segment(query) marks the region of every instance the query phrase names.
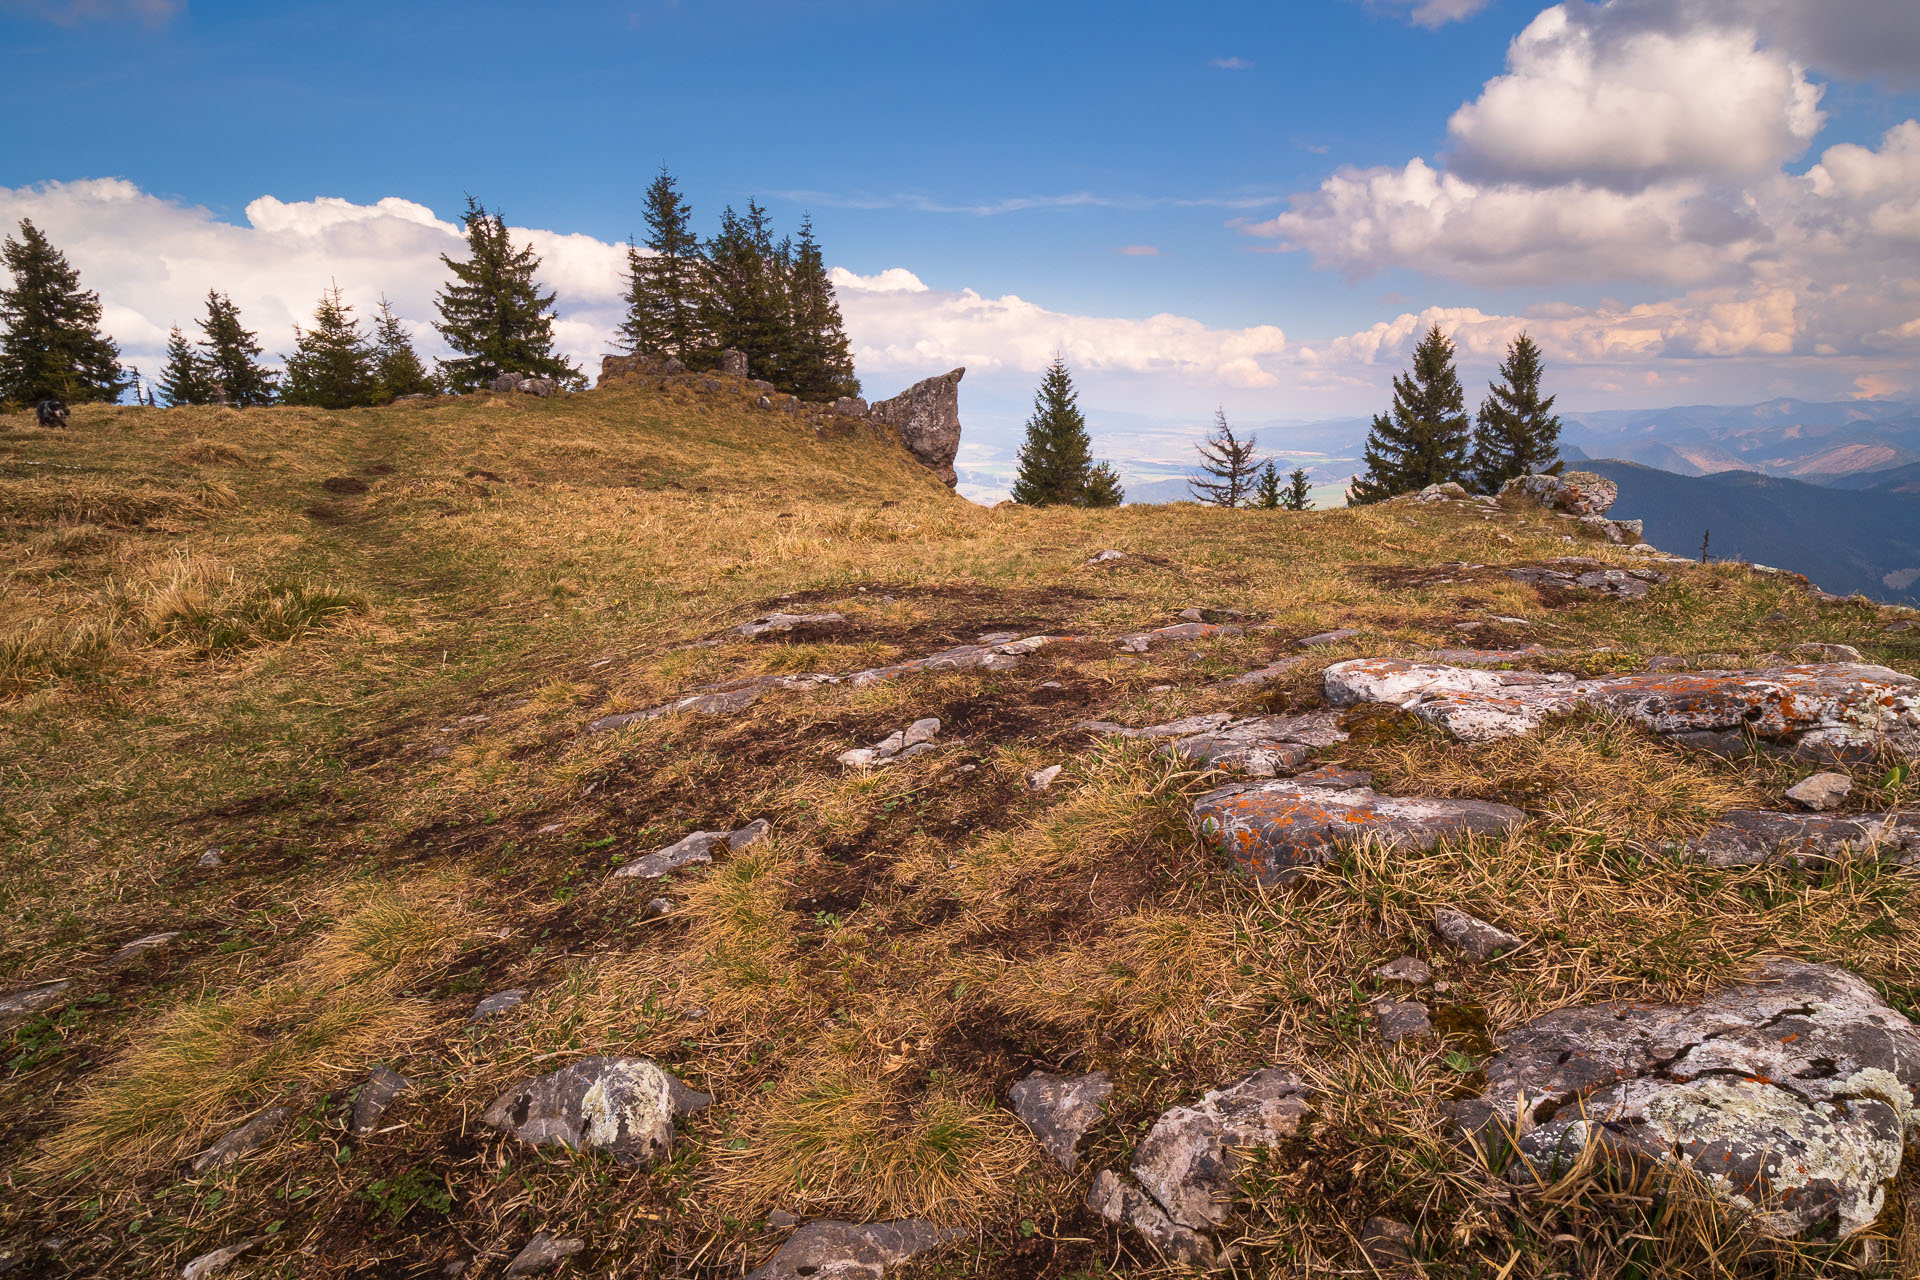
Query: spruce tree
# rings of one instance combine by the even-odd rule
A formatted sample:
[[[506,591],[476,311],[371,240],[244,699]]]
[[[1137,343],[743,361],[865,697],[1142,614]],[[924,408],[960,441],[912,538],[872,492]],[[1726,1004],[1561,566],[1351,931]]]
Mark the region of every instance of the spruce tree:
[[[1189,479],[1189,489],[1196,500],[1221,507],[1234,508],[1246,505],[1253,491],[1256,468],[1253,459],[1257,437],[1251,434],[1243,440],[1233,431],[1222,409],[1217,409],[1213,432],[1195,447],[1200,456],[1200,470],[1213,479]]]
[[[706,251],[707,283],[703,320],[716,349],[732,347],[747,355],[751,376],[769,381],[782,391],[793,391],[786,365],[794,346],[787,298],[789,261],[784,260],[782,247],[774,244],[767,212],[751,200],[745,218],[729,207],[722,211],[720,232],[708,242]]]
[[[1117,472],[1110,462],[1103,460],[1089,469],[1083,492],[1082,505],[1091,508],[1108,508],[1120,506],[1124,500],[1124,489]]]
[[[1014,501],[1031,506],[1088,505],[1088,491],[1094,468],[1091,457],[1091,443],[1070,374],[1062,358],[1057,355],[1046,371],[1036,396],[1034,412],[1026,424],[1026,437],[1019,456],[1019,469],[1011,494]],[[1097,482],[1101,499],[1109,496],[1108,482],[1103,478]],[[1116,503],[1118,499],[1117,476],[1111,486]]]
[[[284,403],[328,409],[342,409],[373,404],[379,392],[375,351],[335,285],[319,298],[312,328],[295,327],[295,351],[285,359]]]
[[[277,389],[275,375],[257,361],[262,353],[254,332],[246,329],[231,298],[216,291],[210,291],[207,300],[207,315],[199,322],[203,333],[202,358],[208,381],[208,401],[242,408],[271,404]]]
[[[167,356],[159,384],[161,394],[166,398],[169,407],[208,404],[211,399],[211,382],[205,359],[196,347],[188,341],[179,327],[170,330],[167,348]]]
[[[1288,477],[1288,485],[1281,495],[1280,506],[1287,511],[1305,511],[1311,509],[1310,484],[1308,474],[1304,468],[1295,468]]]
[[[647,190],[643,214],[648,230],[643,242],[653,253],[644,255],[629,241],[628,260],[627,316],[619,330],[620,343],[628,353],[670,356],[701,363],[711,345],[702,320],[706,273],[699,240],[690,227],[691,210],[678,191],[672,176],[664,167]]]
[[[799,238],[793,254],[788,295],[791,311],[790,325],[792,348],[786,371],[794,394],[805,400],[826,401],[859,394],[859,385],[839,309],[820,249],[814,238],[810,218],[803,218]]]
[[[553,351],[552,306],[555,294],[541,294],[535,275],[541,262],[531,246],[515,249],[503,218],[469,196],[463,220],[470,256],[460,261],[441,255],[454,277],[436,297],[441,318],[435,326],[459,356],[439,363],[444,379],[455,390],[464,391],[486,386],[505,372],[553,379],[569,386],[584,385],[581,372]]]
[[[97,292],[81,289],[77,272],[31,221],[21,219],[18,239],[9,236],[0,248],[0,257],[11,276],[11,285],[0,289],[0,399],[24,403],[50,399],[73,403],[116,400],[127,385],[114,342],[99,331],[102,309]]]
[[[1540,350],[1524,330],[1510,343],[1498,373],[1499,381],[1489,385],[1489,394],[1479,406],[1473,438],[1471,472],[1475,488],[1486,494],[1496,493],[1506,481],[1519,476],[1543,472],[1558,474],[1563,468],[1557,445],[1561,423],[1551,412],[1556,397],[1540,397],[1544,368]]]
[[[1439,483],[1460,481],[1464,475],[1469,438],[1469,423],[1464,411],[1464,395],[1453,363],[1454,346],[1435,324],[1415,349],[1412,371],[1395,378],[1393,404],[1389,415],[1375,415],[1365,451],[1367,474],[1356,477],[1348,496],[1350,505],[1371,503]]]
[[[377,391],[376,402],[387,403],[403,396],[435,393],[438,389],[436,382],[413,348],[409,333],[386,299],[382,296],[374,326],[373,337]]]
[[[1265,464],[1258,477],[1253,505],[1260,509],[1270,510],[1279,508],[1281,501],[1281,483],[1276,464],[1270,458]]]

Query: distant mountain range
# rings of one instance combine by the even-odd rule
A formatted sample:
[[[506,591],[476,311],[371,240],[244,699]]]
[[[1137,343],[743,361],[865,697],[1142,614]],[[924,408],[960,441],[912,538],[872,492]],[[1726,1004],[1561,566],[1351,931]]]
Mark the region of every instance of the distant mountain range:
[[[1681,475],[1697,476],[1738,469],[1830,485],[1841,478],[1920,465],[1920,404],[1876,401],[1810,402],[1782,398],[1748,406],[1687,406],[1659,409],[1563,414],[1563,453],[1570,459],[1589,457],[1622,459]]]
[[[1586,460],[1578,465],[1615,480],[1621,495],[1611,513],[1615,518],[1644,520],[1646,540],[1673,554],[1696,555],[1707,537],[1711,556],[1764,563],[1802,573],[1823,589],[1844,594],[1858,593],[1889,602],[1920,605],[1920,468],[1904,467],[1906,488],[1828,487],[1736,469],[1705,476],[1683,476],[1631,462]]]

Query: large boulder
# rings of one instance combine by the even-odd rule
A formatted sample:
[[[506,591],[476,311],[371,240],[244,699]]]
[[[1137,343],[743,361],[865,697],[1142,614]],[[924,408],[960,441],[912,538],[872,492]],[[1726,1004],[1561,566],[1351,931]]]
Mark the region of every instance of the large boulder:
[[[1805,759],[1868,760],[1885,751],[1909,760],[1920,758],[1920,680],[1881,666],[1853,663],[1815,664],[1745,670],[1654,672],[1581,681],[1568,674],[1472,669],[1391,659],[1357,659],[1329,666],[1324,673],[1325,694],[1336,707],[1376,701],[1395,705],[1465,741],[1486,741],[1528,733],[1551,717],[1585,706],[1606,710],[1688,745],[1724,750],[1740,747],[1746,734]]]
[[[893,426],[899,431],[903,443],[919,462],[933,470],[951,487],[957,483],[957,474],[953,466],[961,435],[957,388],[965,372],[963,367],[940,376],[921,381],[893,398],[873,403],[868,416]]]
[[[1499,493],[1501,497],[1520,497],[1552,510],[1575,516],[1604,516],[1618,499],[1618,486],[1611,480],[1592,472],[1574,471],[1560,475],[1538,474],[1517,477],[1506,482]]]
[[[1556,1010],[1499,1037],[1483,1097],[1461,1104],[1461,1126],[1490,1151],[1518,1139],[1508,1177],[1555,1179],[1593,1146],[1600,1158],[1690,1173],[1711,1195],[1753,1214],[1758,1227],[1791,1237],[1832,1226],[1842,1238],[1866,1228],[1879,1216],[1901,1163],[1907,1135],[1916,1132],[1916,1101],[1920,1099],[1920,1030],[1883,1002],[1871,986],[1844,969],[1778,959],[1765,965],[1753,981],[1727,987],[1694,1006],[1615,1003]]]
[[[749,377],[749,358],[745,353],[733,348],[725,348],[718,353],[718,368],[721,373],[744,380]]]
[[[709,1106],[712,1097],[693,1090],[648,1058],[587,1057],[553,1073],[518,1083],[501,1094],[482,1116],[483,1122],[535,1145],[551,1143],[580,1151],[606,1150],[618,1163],[648,1168],[666,1155],[674,1135],[674,1120]]]

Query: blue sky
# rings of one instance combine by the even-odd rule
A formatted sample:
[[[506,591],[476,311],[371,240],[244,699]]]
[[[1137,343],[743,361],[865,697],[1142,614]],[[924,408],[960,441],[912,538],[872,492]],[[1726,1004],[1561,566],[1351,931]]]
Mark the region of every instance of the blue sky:
[[[0,0],[0,108],[35,124],[0,141],[0,222],[33,215],[101,291],[129,355],[149,352],[208,286],[232,290],[273,345],[331,277],[364,302],[383,290],[424,323],[437,268],[435,237],[471,191],[544,240],[571,340],[587,356],[608,324],[611,248],[636,229],[640,191],[663,161],[679,176],[701,222],[755,195],[789,228],[808,210],[829,253],[871,393],[966,362],[977,463],[1003,461],[1039,363],[1056,348],[1082,368],[1088,406],[1118,423],[1114,452],[1157,456],[1221,405],[1255,423],[1369,413],[1424,322],[1455,330],[1471,377],[1523,326],[1542,337],[1569,408],[1910,393],[1920,340],[1920,124],[1920,7],[1907,0],[1610,0],[1554,6],[1505,0],[1307,0],[1285,4],[731,3],[517,5]]]

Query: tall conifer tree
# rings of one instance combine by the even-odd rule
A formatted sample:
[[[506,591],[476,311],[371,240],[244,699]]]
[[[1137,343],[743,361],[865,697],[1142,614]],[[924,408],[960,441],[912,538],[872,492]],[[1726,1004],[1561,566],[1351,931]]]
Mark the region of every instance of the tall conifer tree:
[[[385,403],[403,396],[435,393],[438,389],[436,382],[414,349],[407,329],[384,296],[380,300],[374,326],[373,339],[378,402]]]
[[[707,242],[706,254],[708,286],[705,295],[704,323],[716,348],[733,348],[747,354],[751,376],[772,382],[783,391],[793,390],[786,366],[793,348],[791,321],[787,300],[788,258],[773,241],[767,212],[751,200],[744,218],[729,207],[722,212],[719,233]]]
[[[702,321],[706,274],[699,240],[691,228],[691,208],[681,197],[672,175],[663,167],[646,192],[643,214],[647,229],[643,244],[653,252],[643,255],[630,241],[628,256],[627,316],[618,333],[627,353],[671,356],[704,364],[710,343]]]
[[[859,394],[859,384],[840,312],[819,246],[814,238],[810,218],[803,219],[793,255],[788,293],[791,309],[792,349],[786,372],[792,384],[792,393],[806,400],[825,401]]]
[[[31,221],[21,219],[18,239],[9,236],[0,248],[0,257],[11,276],[11,283],[0,290],[0,399],[26,403],[52,398],[70,403],[116,400],[128,384],[114,343],[99,330],[102,310],[97,293],[81,288],[77,272]]]
[[[1284,509],[1290,511],[1305,511],[1311,509],[1310,482],[1307,471],[1303,468],[1295,468],[1288,477],[1288,484],[1282,492],[1279,505]]]
[[[262,352],[255,333],[243,327],[237,307],[227,295],[210,290],[207,300],[207,315],[199,322],[203,334],[202,357],[208,380],[210,401],[244,408],[271,404],[277,391],[276,379],[272,371],[258,362]]]
[[[1255,496],[1251,505],[1260,509],[1272,510],[1280,508],[1282,493],[1281,482],[1276,463],[1269,459],[1259,473],[1255,488]]]
[[[1495,494],[1508,479],[1541,472],[1558,474],[1563,468],[1558,449],[1561,420],[1551,412],[1556,397],[1540,397],[1544,367],[1539,348],[1524,331],[1510,343],[1495,382],[1489,385],[1489,394],[1480,405],[1475,425],[1470,469],[1475,487],[1482,493]]]
[[[1469,423],[1464,411],[1464,395],[1453,363],[1454,346],[1435,324],[1415,348],[1412,371],[1395,378],[1391,414],[1375,415],[1365,451],[1367,473],[1355,479],[1348,496],[1350,505],[1370,503],[1440,483],[1463,480],[1469,440]]]
[[[440,363],[443,376],[455,390],[469,390],[486,385],[505,372],[549,377],[571,387],[584,384],[579,370],[553,351],[552,308],[556,295],[541,293],[535,275],[541,262],[530,245],[515,249],[503,219],[470,196],[463,220],[470,255],[460,261],[441,255],[454,277],[436,297],[441,318],[436,327],[458,355]]]
[[[1046,371],[1036,395],[1034,412],[1026,424],[1026,437],[1019,455],[1019,471],[1011,492],[1014,501],[1031,506],[1068,505],[1089,505],[1087,492],[1092,471],[1091,442],[1070,374],[1062,358],[1057,356]],[[1106,482],[1102,479],[1098,496],[1106,498]],[[1117,476],[1111,486],[1118,489]]]
[[[320,297],[311,328],[295,327],[295,350],[285,359],[284,403],[328,409],[342,409],[373,404],[379,391],[375,350],[342,298],[337,283]]]
[[[185,336],[179,326],[170,329],[166,358],[158,388],[170,407],[208,404],[211,398],[210,378],[203,355]]]
[[[1196,500],[1222,507],[1233,508],[1247,505],[1253,495],[1256,469],[1253,458],[1258,437],[1251,435],[1242,439],[1231,428],[1222,408],[1216,411],[1215,427],[1207,439],[1195,446],[1200,456],[1200,470],[1213,479],[1189,479],[1189,489]]]

